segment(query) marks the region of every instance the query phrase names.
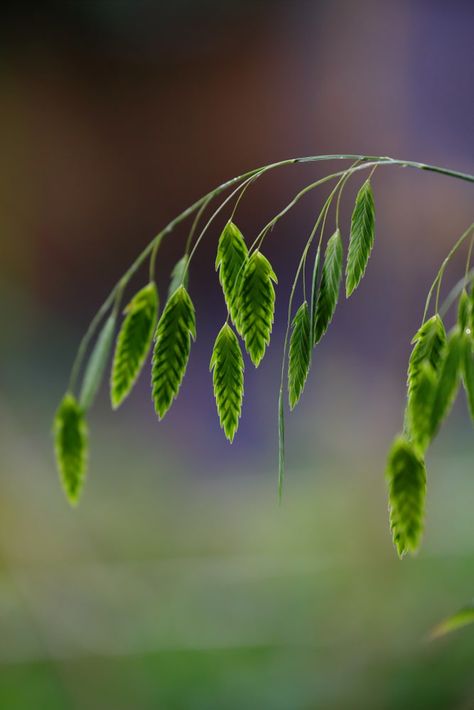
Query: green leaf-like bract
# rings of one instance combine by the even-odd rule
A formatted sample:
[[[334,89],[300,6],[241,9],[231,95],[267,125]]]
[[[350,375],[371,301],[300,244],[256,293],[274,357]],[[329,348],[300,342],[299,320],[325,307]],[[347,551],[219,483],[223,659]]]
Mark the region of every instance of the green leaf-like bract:
[[[97,339],[89,359],[85,372],[79,400],[80,405],[85,412],[92,406],[102,381],[107,364],[113,341],[116,319],[115,315],[113,314],[108,317]]]
[[[357,195],[352,217],[350,239],[346,272],[346,295],[348,298],[359,284],[365,272],[375,238],[375,211],[373,195],[369,178],[364,182]]]
[[[168,293],[168,300],[179,287],[182,285],[188,290],[189,278],[189,269],[187,268],[188,262],[188,256],[185,255],[176,263],[172,270]]]
[[[434,396],[434,392],[446,342],[446,335],[443,322],[437,313],[422,325],[412,340],[413,348],[409,361],[407,383],[408,392],[407,411],[407,423],[411,437],[418,449],[423,450],[428,446],[431,435],[431,412]]]
[[[426,474],[424,462],[416,453],[411,443],[405,437],[399,437],[394,442],[389,454],[386,474],[389,488],[389,498],[390,520],[393,540],[400,557],[409,552],[414,552],[418,549],[423,529],[426,486]]]
[[[242,234],[236,225],[232,222],[228,222],[222,232],[219,240],[215,265],[219,273],[219,278],[223,291],[228,311],[233,322],[240,333],[239,314],[239,298],[240,288],[243,276],[244,268],[248,255],[248,250]]]
[[[191,337],[196,338],[195,310],[189,295],[184,286],[180,286],[169,299],[161,316],[156,329],[152,365],[152,396],[156,413],[160,419],[166,414],[178,392],[185,373],[189,357],[191,344]]]
[[[469,296],[464,288],[460,295],[458,303],[458,323],[461,330],[464,331],[465,329],[470,327],[471,313],[471,302]]]
[[[154,282],[150,282],[135,295],[124,311],[126,315],[120,330],[117,340],[112,367],[111,380],[111,400],[113,409],[117,409],[131,391],[142,369],[151,346],[158,313],[159,301],[157,288]]]
[[[228,440],[232,442],[238,427],[242,407],[244,376],[244,363],[238,339],[231,327],[226,322],[219,333],[215,342],[210,363],[210,369],[213,373],[213,380],[214,394],[221,426]]]
[[[86,471],[87,461],[88,435],[84,412],[72,394],[66,393],[57,411],[54,421],[54,428],[55,450],[57,465],[63,487],[69,502],[73,505],[77,504],[83,485]]]
[[[328,241],[326,249],[316,309],[314,329],[314,345],[320,340],[326,331],[332,319],[337,304],[342,273],[343,246],[339,229],[337,229]]]
[[[431,436],[433,437],[437,432],[442,421],[448,414],[453,404],[456,397],[459,385],[462,368],[463,346],[464,340],[463,335],[456,329],[448,338],[445,349],[433,402],[431,417]]]
[[[472,421],[474,422],[474,344],[471,336],[467,336],[464,338],[463,349],[463,383],[466,391],[469,409]]]
[[[254,365],[258,366],[263,357],[270,338],[274,316],[275,298],[275,293],[272,281],[277,282],[277,278],[268,260],[260,251],[255,251],[249,258],[244,269],[239,296],[239,318],[240,332],[245,342],[246,349]]]
[[[292,331],[289,348],[288,387],[290,409],[293,409],[297,403],[303,391],[310,367],[312,346],[311,338],[309,309],[306,300],[301,305],[296,313],[292,323]]]

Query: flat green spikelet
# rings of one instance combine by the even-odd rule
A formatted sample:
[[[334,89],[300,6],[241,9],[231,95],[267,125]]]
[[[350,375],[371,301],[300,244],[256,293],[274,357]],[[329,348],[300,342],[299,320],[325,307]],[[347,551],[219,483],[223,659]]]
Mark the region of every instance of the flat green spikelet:
[[[249,258],[244,269],[239,297],[239,316],[240,332],[244,340],[246,349],[254,365],[258,366],[264,355],[266,348],[269,343],[273,324],[275,303],[275,290],[272,282],[277,282],[277,278],[268,260],[260,251],[255,251]]]
[[[389,453],[386,473],[389,489],[389,501],[390,519],[393,541],[400,557],[404,556],[408,552],[415,553],[419,546],[423,530],[424,521],[426,486],[426,473],[423,459],[417,455],[411,443],[405,438],[400,436],[395,440]]]
[[[71,505],[76,505],[79,499],[82,490],[86,472],[88,448],[88,437],[87,424],[84,416],[84,412],[72,394],[66,393],[55,415],[53,431],[54,435],[56,460],[61,482],[67,498]]]
[[[357,195],[352,217],[348,257],[346,269],[346,296],[349,297],[357,287],[364,275],[373,246],[375,237],[375,208],[370,179],[364,182]]]
[[[431,414],[436,386],[447,338],[444,326],[440,316],[436,314],[423,324],[412,339],[413,348],[409,360],[407,379],[407,401],[406,420],[410,436],[419,450],[426,449],[431,439]]]
[[[320,340],[326,331],[332,319],[337,304],[342,273],[343,248],[342,241],[339,229],[337,229],[328,241],[326,250],[317,302],[314,327],[314,345]]]
[[[241,414],[244,389],[244,363],[238,339],[230,326],[226,322],[219,333],[215,342],[210,363],[210,369],[213,373],[213,380],[214,394],[221,426],[228,440],[232,443],[239,424]]]
[[[155,283],[151,282],[139,291],[132,299],[124,311],[126,316],[123,322],[117,339],[112,367],[111,380],[111,401],[113,409],[117,409],[131,391],[138,378],[143,367],[150,349],[158,315],[159,301],[158,293]]]
[[[454,402],[458,391],[462,372],[464,339],[463,334],[456,329],[449,337],[447,341],[442,362],[440,368],[439,375],[432,408],[431,419],[431,437],[435,436],[442,422],[448,414]]]
[[[416,387],[412,391],[408,404],[407,413],[407,419],[409,426],[409,432],[410,438],[417,452],[422,456],[425,452],[431,440],[432,434],[431,421],[433,405],[438,382],[437,374],[431,365],[425,361],[421,365],[418,373]]]
[[[457,318],[459,327],[461,331],[467,330],[465,328],[470,328],[471,318],[471,302],[469,296],[464,288],[460,295],[458,303],[458,311]]]
[[[416,387],[420,369],[423,363],[429,363],[436,373],[439,369],[447,339],[444,326],[440,316],[436,314],[423,324],[412,339],[413,349],[409,361],[407,383],[409,396]]]
[[[311,298],[310,317],[311,327],[312,341],[314,344],[315,333],[317,300],[318,300],[321,265],[321,252],[320,245],[318,245],[314,260],[311,284]]]
[[[228,311],[233,322],[239,332],[239,299],[240,287],[244,270],[244,266],[248,257],[248,250],[242,234],[236,225],[232,222],[228,222],[224,228],[219,239],[215,266],[219,273],[219,278],[223,291]]]
[[[195,339],[196,335],[195,310],[189,295],[184,286],[180,286],[169,299],[161,316],[156,329],[152,365],[152,397],[157,415],[162,420],[177,395],[186,370],[190,352],[191,338]]]
[[[292,331],[289,348],[288,385],[289,403],[290,409],[294,409],[302,394],[307,378],[311,362],[312,342],[311,337],[309,308],[305,300],[301,305],[296,313],[292,323]]]

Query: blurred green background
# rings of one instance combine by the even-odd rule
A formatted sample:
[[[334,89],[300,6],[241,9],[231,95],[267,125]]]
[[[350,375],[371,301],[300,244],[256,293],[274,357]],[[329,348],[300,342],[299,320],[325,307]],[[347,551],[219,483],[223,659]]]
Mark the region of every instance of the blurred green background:
[[[230,448],[218,426],[208,369],[211,345],[226,315],[213,264],[220,223],[208,234],[192,268],[190,290],[197,309],[198,336],[180,397],[163,423],[157,424],[150,401],[147,372],[123,409],[112,415],[105,390],[91,415],[91,469],[79,509],[69,510],[56,479],[50,433],[52,416],[66,385],[76,346],[93,313],[127,265],[163,224],[211,187],[254,166],[296,155],[349,152],[417,159],[473,173],[473,8],[471,2],[300,2],[144,2],[97,0],[90,2],[4,3],[0,12],[0,548],[0,708],[147,709],[474,708],[474,630],[469,627],[433,643],[427,640],[433,626],[472,598],[474,588],[472,504],[474,493],[472,429],[462,397],[428,457],[429,484],[424,545],[416,559],[397,560],[388,529],[384,475],[386,449],[402,422],[405,376],[411,336],[420,323],[426,290],[451,244],[472,220],[472,187],[440,176],[393,169],[376,173],[377,242],[367,275],[351,302],[341,301],[329,334],[317,349],[304,399],[287,422],[287,479],[282,507],[276,501],[276,401],[287,293],[304,243],[327,192],[313,193],[268,237],[267,253],[278,272],[277,315],[271,349],[257,372],[247,362],[244,412],[239,434]],[[237,221],[249,239],[303,185],[331,168],[301,165],[268,176],[246,194]],[[158,266],[161,296],[186,238],[186,226],[164,242]],[[343,206],[345,238],[358,182],[348,185]],[[447,273],[446,289],[462,275],[464,254]],[[131,288],[144,284],[144,271]]]

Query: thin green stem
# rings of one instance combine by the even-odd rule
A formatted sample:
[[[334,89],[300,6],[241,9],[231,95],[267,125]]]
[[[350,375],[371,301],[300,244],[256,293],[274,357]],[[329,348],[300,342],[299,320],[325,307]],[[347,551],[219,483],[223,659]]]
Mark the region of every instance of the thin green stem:
[[[438,280],[436,291],[435,304],[435,311],[437,314],[439,305],[440,291],[442,282],[443,274],[444,276],[445,266],[442,271]]]
[[[212,196],[209,196],[203,203],[197,212],[194,219],[190,230],[188,236],[185,246],[184,255],[188,256],[191,244],[201,218],[205,210],[212,199]]]
[[[293,282],[290,293],[287,316],[287,322],[284,339],[280,380],[278,412],[279,410],[279,463],[278,486],[278,498],[281,502],[283,487],[285,462],[284,441],[284,406],[283,399],[286,358],[291,321],[293,301],[299,276],[307,254],[324,213],[328,210],[330,205],[340,183],[338,183],[328,197],[319,215],[314,228],[307,241],[302,253]]]
[[[450,308],[457,299],[465,287],[469,284],[474,280],[474,269],[470,269],[464,276],[463,278],[459,280],[451,290],[445,299],[440,307],[439,311],[440,317],[444,317]]]
[[[425,322],[432,296],[436,287],[436,299],[435,312],[438,312],[439,298],[442,278],[446,268],[453,256],[469,235],[471,231],[474,227],[474,223],[472,223],[461,236],[454,245],[442,263],[440,268],[429,290],[426,301],[423,315],[422,324]]]
[[[232,186],[262,170],[258,169],[227,181],[198,200],[172,220],[162,231],[157,234],[138,256],[121,278],[112,289],[96,313],[89,325],[80,343],[72,368],[69,383],[68,391],[73,392],[75,388],[81,367],[90,342],[102,319],[112,305],[116,291],[123,284],[125,288],[131,278],[141,266],[149,255],[158,247],[164,237],[173,231],[175,227],[194,213],[208,200],[213,198]],[[290,161],[282,161],[282,164],[289,164]],[[267,166],[267,169],[271,169],[276,166]]]
[[[260,249],[264,239],[270,230],[272,230],[276,223],[295,206],[304,195],[327,182],[336,178],[341,173],[333,173],[306,186],[296,194],[288,204],[267,223],[261,230],[250,247],[249,252]]]
[[[306,277],[305,273],[306,269],[307,256],[309,252],[309,247],[313,241],[315,235],[319,225],[321,222],[321,227],[320,236],[318,244],[318,249],[320,249],[322,244],[326,221],[332,200],[339,185],[344,178],[341,178],[333,190],[330,196],[324,205],[314,225],[307,242],[308,248],[304,250],[303,256],[302,275],[304,298],[306,301]]]
[[[195,254],[197,249],[209,228],[215,219],[227,204],[253,177],[253,175],[244,181],[239,187],[233,190],[231,194],[227,196],[219,206],[213,213],[201,231],[192,249],[183,272],[184,275],[188,271],[191,261]]]
[[[367,162],[356,167],[333,173],[318,180],[306,186],[296,194],[290,202],[263,227],[252,244],[249,250],[250,252],[255,249],[260,249],[264,239],[269,231],[272,230],[276,223],[294,207],[304,195],[331,180],[346,176],[350,170],[350,174],[359,170],[364,170],[370,167],[387,163],[379,161],[374,162]]]
[[[115,292],[114,302],[112,311],[114,316],[118,317],[121,302],[126,285],[125,283],[121,283]]]
[[[321,220],[321,214],[323,214],[318,249],[320,249],[322,244],[325,228],[328,213],[336,191],[338,191],[336,210],[336,227],[339,228],[337,212],[338,210],[341,194],[348,180],[353,173],[359,161],[356,161],[343,175],[339,180],[317,219],[309,238],[311,243]],[[303,286],[305,289],[305,270],[308,251],[304,256],[303,269]]]
[[[377,167],[378,167],[378,164],[376,164],[371,171],[369,175],[368,180],[370,180],[373,176]]]
[[[340,188],[337,198],[336,207],[336,213],[335,218],[336,224],[336,228],[339,229],[339,223],[340,205],[341,199],[346,183],[350,176],[349,174],[348,174]],[[360,161],[355,161],[351,167],[355,168],[359,162]]]
[[[246,183],[241,190],[236,201],[231,214],[229,221],[233,221],[237,210],[240,203],[247,189],[266,171],[262,170],[255,175],[249,180],[244,182]]]
[[[470,269],[470,266],[472,253],[474,242],[474,233],[471,237],[466,262],[465,275],[466,277]]]
[[[474,183],[474,175],[452,170],[415,161],[406,161],[388,158],[389,164],[396,165],[402,167],[407,167],[425,171],[432,172],[469,182]]]
[[[318,245],[319,246],[321,246],[323,241],[325,229],[327,218],[332,201],[332,197],[331,199],[327,204],[324,209],[324,213],[321,224],[320,235],[320,239]],[[334,190],[333,197],[334,197],[335,192]],[[339,186],[336,186],[336,190],[337,188]],[[338,185],[340,184],[339,182]],[[306,260],[306,255],[305,258]]]
[[[107,298],[96,313],[89,325],[80,343],[71,371],[68,387],[68,392],[73,393],[76,387],[78,377],[81,365],[90,342],[96,330],[102,319],[114,302],[116,288],[111,291]]]
[[[307,262],[306,255],[302,266],[302,276],[303,294],[303,298],[304,302],[307,302],[306,285],[306,260]]]
[[[149,270],[149,281],[151,282],[155,280],[155,271],[156,259],[158,251],[162,241],[162,237],[156,240],[150,255]]]

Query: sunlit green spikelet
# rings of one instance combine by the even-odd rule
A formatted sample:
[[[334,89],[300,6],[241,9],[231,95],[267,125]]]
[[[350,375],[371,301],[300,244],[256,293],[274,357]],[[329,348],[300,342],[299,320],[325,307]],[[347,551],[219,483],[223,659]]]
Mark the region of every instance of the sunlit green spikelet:
[[[268,260],[260,251],[255,251],[250,256],[244,269],[239,297],[239,322],[241,334],[244,340],[246,349],[254,365],[258,366],[264,355],[266,348],[269,343],[273,324],[275,303],[275,290],[272,282],[277,282],[277,278]]]
[[[446,334],[444,326],[439,314],[436,314],[423,324],[412,339],[413,349],[410,356],[408,370],[407,383],[409,396],[417,385],[419,371],[422,364],[426,362],[432,366],[435,372],[438,372],[446,342]]]
[[[423,530],[424,520],[426,485],[426,473],[423,459],[417,455],[411,443],[405,437],[399,437],[394,442],[389,454],[386,474],[389,488],[389,500],[390,522],[394,544],[400,557],[409,552],[416,552],[419,546]]]
[[[288,384],[289,403],[291,410],[295,407],[304,389],[308,374],[311,362],[312,342],[311,338],[309,309],[306,300],[300,306],[294,317],[292,324],[292,331],[289,349]]]
[[[446,335],[443,322],[437,313],[420,327],[411,342],[414,346],[410,356],[407,379],[407,414],[406,419],[410,436],[419,451],[424,451],[428,445],[432,436],[431,415],[438,378],[446,342]]]
[[[423,455],[431,441],[432,435],[431,418],[435,395],[438,383],[438,378],[436,372],[429,363],[425,361],[421,365],[418,373],[416,386],[412,391],[409,402],[408,431],[412,442],[418,454]]]
[[[349,248],[346,269],[346,296],[349,297],[359,284],[364,275],[373,246],[375,237],[375,209],[370,180],[364,182],[358,193],[352,215]]]
[[[320,340],[326,331],[332,319],[337,304],[342,273],[343,246],[339,229],[337,229],[328,241],[326,249],[315,314],[314,335],[314,345]]]
[[[185,373],[190,353],[191,339],[196,337],[195,309],[189,295],[184,286],[180,286],[169,299],[161,316],[156,329],[152,365],[152,397],[156,413],[160,419],[166,414],[178,392]]]
[[[111,401],[113,409],[117,409],[131,391],[139,376],[148,355],[152,342],[158,314],[159,302],[158,293],[155,283],[151,282],[139,291],[132,299],[124,311],[126,316],[123,322],[117,339],[112,367],[111,380]]]
[[[226,322],[219,333],[215,342],[210,363],[210,369],[213,373],[213,382],[214,394],[221,426],[230,442],[232,442],[237,430],[241,413],[244,388],[244,363],[238,339],[230,326]]]
[[[248,255],[248,250],[242,234],[236,225],[232,222],[228,222],[222,232],[219,239],[215,266],[219,273],[219,278],[223,291],[228,311],[233,322],[240,333],[239,316],[239,293],[245,265]]]
[[[75,505],[78,501],[81,493],[86,473],[88,446],[88,432],[83,410],[72,394],[66,393],[56,413],[54,421],[54,434],[56,461],[62,484],[67,498],[71,505]]]
[[[430,429],[432,438],[437,432],[440,425],[449,412],[455,400],[459,387],[462,370],[464,337],[460,331],[457,329],[451,333],[447,341],[442,362],[440,367],[440,371],[436,389],[434,395],[431,417],[431,425]]]
[[[229,220],[220,235],[215,262],[230,318],[255,366],[259,365],[269,344],[274,319],[276,274],[260,249],[263,239],[302,196],[323,182],[341,176],[326,202],[307,241],[291,290],[289,316],[297,283],[302,276],[304,294],[306,257],[319,226],[322,234],[332,200],[336,196],[336,221],[338,225],[340,198],[346,182],[355,171],[373,167],[371,173],[358,192],[352,215],[344,287],[349,298],[364,276],[375,240],[375,208],[370,179],[377,164],[407,166],[442,174],[474,183],[474,176],[420,163],[365,156],[317,156],[281,161],[244,174],[222,184],[179,214],[147,245],[116,284],[93,319],[82,340],[71,372],[70,389],[76,391],[77,379],[98,326],[102,326],[89,355],[78,400],[67,392],[53,420],[57,465],[68,499],[74,504],[79,498],[85,474],[87,457],[87,429],[85,414],[92,405],[102,381],[112,345],[120,298],[129,281],[149,256],[149,272],[153,274],[157,250],[163,237],[192,214],[196,213],[186,248],[208,203],[232,186],[238,185],[212,214],[191,253],[219,212],[237,194],[233,215],[245,190],[254,180],[268,170],[285,165],[332,158],[356,160],[350,168],[308,185],[262,228],[250,254],[241,231]],[[469,266],[472,247],[471,241],[464,278],[452,290],[439,310],[446,313],[460,292],[457,322],[448,339],[439,314],[428,320],[415,335],[408,370],[408,397],[403,436],[396,440],[390,452],[387,470],[393,538],[400,555],[417,550],[422,532],[426,481],[424,454],[454,402],[461,380],[466,390],[471,416],[474,422],[474,287],[468,293],[465,286],[473,280]],[[187,290],[189,257],[187,253],[173,267],[166,306],[158,322],[158,294],[154,284],[149,284],[136,294],[127,308],[117,340],[111,374],[111,397],[113,409],[118,407],[131,391],[143,367],[154,336],[152,367],[152,396],[157,416],[162,419],[178,394],[187,366],[192,341],[196,336],[195,310]],[[315,255],[309,304],[305,300],[292,320],[289,348],[288,389],[290,409],[296,405],[304,389],[310,366],[313,346],[322,338],[332,320],[338,300],[343,268],[343,245],[338,226],[327,245],[321,270],[321,238]],[[227,321],[216,338],[210,365],[220,423],[230,441],[234,440],[242,409],[244,365],[239,340]],[[279,442],[279,493],[281,498],[284,469],[284,382],[289,326],[285,335],[278,406]],[[428,293],[426,313],[436,285],[436,311],[446,265],[474,230],[472,223],[451,249]]]

